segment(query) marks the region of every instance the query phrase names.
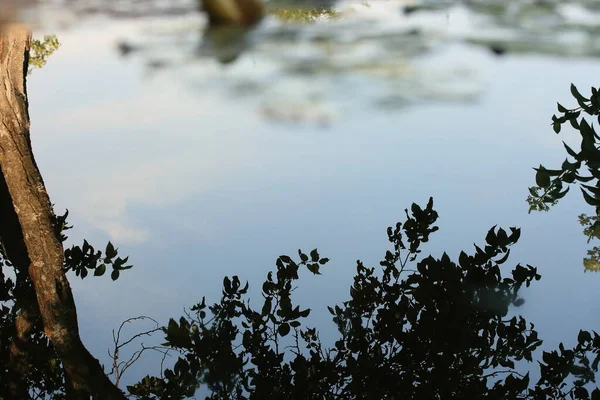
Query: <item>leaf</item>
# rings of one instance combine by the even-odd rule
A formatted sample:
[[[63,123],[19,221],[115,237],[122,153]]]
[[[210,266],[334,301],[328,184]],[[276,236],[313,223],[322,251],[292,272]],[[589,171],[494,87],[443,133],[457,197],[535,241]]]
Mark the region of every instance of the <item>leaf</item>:
[[[223,280],[223,289],[226,294],[231,294],[233,293],[232,288],[233,290],[231,280],[226,275]]]
[[[561,124],[556,122],[554,123],[553,124],[553,129],[557,135],[558,134],[559,134],[561,130]]]
[[[433,197],[430,197],[428,201],[428,203],[426,207],[426,211],[433,211]]]
[[[319,268],[319,264],[313,263],[309,264],[308,263],[307,267],[309,270],[311,272],[316,275],[320,275]]]
[[[128,261],[128,257],[124,258],[126,259],[121,259],[119,256],[117,259],[113,261],[113,268],[121,270],[123,265]]]
[[[411,210],[415,218],[419,219],[419,216],[423,214],[423,211],[420,206],[415,203],[414,202],[411,206]]]
[[[176,321],[172,318],[170,318],[169,321],[167,329],[167,335],[174,335],[179,331],[179,327]]]
[[[278,331],[279,335],[283,337],[285,337],[290,331],[290,325],[287,323],[283,323],[279,326]]]
[[[542,166],[540,166],[537,171],[536,176],[536,182],[538,186],[542,188],[546,188],[550,186],[551,181],[550,180],[550,176],[547,172],[545,168]]]
[[[320,257],[319,258],[319,254],[316,248],[310,252],[311,260],[313,262],[318,262]]]
[[[580,331],[577,339],[579,344],[583,345],[584,343],[592,340],[592,338],[590,332],[581,330]]]
[[[116,249],[114,248],[113,244],[109,241],[106,247],[105,254],[106,258],[111,259],[113,258],[118,254]]]
[[[588,204],[592,206],[596,206],[600,205],[600,202],[593,197],[589,194],[582,188],[580,188],[583,194],[584,199]]]
[[[299,249],[298,251],[301,261],[304,262],[308,261],[309,257],[305,254]]]
[[[469,261],[470,259],[468,255],[463,251],[462,250],[459,256],[459,262],[460,266],[464,269],[470,264]]]
[[[521,234],[521,230],[520,228],[512,227],[509,229],[511,230],[511,234],[510,237],[513,243],[519,242],[518,241],[519,239]]]
[[[94,276],[101,276],[105,273],[106,269],[106,265],[105,264],[101,264],[96,268],[94,272]]]
[[[581,186],[587,190],[592,194],[595,196],[600,196],[600,187],[593,186],[589,185],[582,184]]]
[[[563,141],[563,144],[568,154],[574,158],[577,159],[579,154],[577,153],[573,150]]]
[[[508,249],[504,256],[500,259],[496,261],[495,260],[496,264],[500,265],[504,263],[508,258],[510,254],[510,249]]]
[[[494,225],[488,232],[485,239],[487,243],[493,246],[494,246],[498,243],[497,236],[495,232],[496,225]]]
[[[305,318],[309,316],[311,311],[310,307],[309,309],[304,310],[299,312],[300,317]]]
[[[572,95],[579,101],[586,101],[587,99],[581,95],[576,87],[573,83],[571,83],[570,90]]]
[[[267,297],[264,304],[261,312],[262,316],[266,316],[267,315],[271,312],[272,304],[272,299],[271,297]]]
[[[562,199],[568,192],[570,188],[568,187],[563,191],[558,193],[555,197],[557,199]]]
[[[111,279],[114,281],[118,279],[120,274],[119,270],[115,269],[114,269],[111,274]]]
[[[580,125],[580,132],[583,138],[589,142],[593,145],[594,141],[594,131],[593,129],[584,118],[581,122]]]
[[[566,113],[568,110],[559,103],[557,103],[558,111],[564,113]]]

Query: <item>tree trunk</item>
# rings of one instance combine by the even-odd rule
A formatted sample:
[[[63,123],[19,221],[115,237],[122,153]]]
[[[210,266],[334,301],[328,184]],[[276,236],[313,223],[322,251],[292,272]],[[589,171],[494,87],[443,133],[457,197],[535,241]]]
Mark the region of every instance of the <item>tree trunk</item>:
[[[12,215],[15,224],[2,224],[0,238],[13,250],[6,256],[17,266],[27,265],[26,272],[31,280],[36,296],[38,309],[43,322],[44,332],[50,340],[63,364],[71,386],[71,393],[76,393],[76,397],[89,399],[89,395],[99,399],[125,399],[124,394],[108,379],[98,361],[86,349],[80,339],[75,305],[69,283],[64,272],[64,257],[62,245],[54,224],[55,218],[43,181],[34,159],[30,142],[28,106],[26,87],[30,37],[25,27],[17,25],[0,26],[0,116],[0,169],[1,175],[0,200]],[[6,207],[8,202],[13,207]]]
[[[26,287],[20,289],[19,295],[15,294],[15,296],[18,300],[14,307],[20,308],[15,318],[15,331],[12,343],[10,345],[10,358],[8,364],[10,375],[8,386],[9,393],[12,398],[19,399],[26,399],[28,396],[27,380],[22,378],[28,375],[30,368],[30,338],[36,328],[36,323],[39,317],[37,307],[35,303],[35,294],[31,286],[30,282],[18,282],[24,280],[22,273],[17,279],[17,286],[21,285]]]

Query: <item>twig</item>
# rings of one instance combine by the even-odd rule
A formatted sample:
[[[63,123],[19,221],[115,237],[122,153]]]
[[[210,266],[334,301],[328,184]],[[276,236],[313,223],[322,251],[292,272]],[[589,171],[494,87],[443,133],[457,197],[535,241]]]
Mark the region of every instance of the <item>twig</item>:
[[[516,371],[512,370],[503,370],[501,371],[495,371],[489,374],[483,375],[482,378],[494,377],[499,374],[507,373],[511,373],[516,375],[522,378],[524,378],[524,375]]]
[[[163,354],[163,359],[161,362],[161,375],[164,360],[169,350],[163,346],[146,346],[141,342],[141,348],[132,353],[130,358],[124,361],[119,361],[119,351],[125,346],[132,343],[135,340],[143,336],[150,336],[154,333],[162,330],[157,321],[151,317],[143,316],[129,318],[122,322],[117,331],[113,330],[112,333],[114,345],[114,349],[112,353],[108,350],[109,357],[114,361],[110,373],[107,375],[115,375],[115,386],[118,387],[121,379],[126,370],[138,360],[146,350],[151,350],[159,352]],[[145,331],[137,333],[125,341],[121,342],[121,334],[125,325],[140,320],[149,320],[155,323],[155,327]]]

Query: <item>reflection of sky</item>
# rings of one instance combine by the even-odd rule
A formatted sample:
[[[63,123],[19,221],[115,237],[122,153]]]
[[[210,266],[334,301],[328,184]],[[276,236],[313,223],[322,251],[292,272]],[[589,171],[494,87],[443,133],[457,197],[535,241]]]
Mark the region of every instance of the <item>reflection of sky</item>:
[[[138,64],[117,59],[110,40],[101,30],[58,35],[63,45],[42,70],[35,70],[29,81],[33,144],[36,157],[58,212],[69,207],[75,241],[83,237],[100,245],[110,238],[136,266],[115,283],[108,279],[73,280],[84,340],[104,362],[111,330],[127,317],[143,314],[162,319],[179,314],[206,294],[209,302],[218,298],[222,276],[237,274],[257,286],[279,254],[295,254],[299,246],[306,251],[316,247],[332,260],[323,277],[301,280],[298,296],[315,310],[315,322],[326,317],[325,305],[345,300],[357,258],[376,265],[386,248],[385,228],[402,218],[404,208],[414,201],[423,204],[433,195],[440,215],[440,229],[424,249],[438,256],[443,249],[453,256],[482,242],[488,229],[493,225],[523,227],[521,242],[512,250],[511,261],[537,265],[544,278],[527,291],[523,312],[539,329],[546,345],[552,346],[561,340],[574,341],[579,328],[598,329],[600,275],[584,274],[581,261],[587,247],[576,218],[586,208],[575,192],[548,214],[527,215],[526,190],[534,181],[532,165],[559,163],[564,157],[560,139],[552,133],[549,122],[557,100],[569,104],[568,86],[572,80],[583,89],[595,84],[599,62],[526,57],[497,59],[487,72],[491,76],[479,103],[422,105],[389,113],[362,106],[359,95],[350,111],[342,114],[329,128],[270,124],[262,118],[253,98],[238,102],[214,89],[202,92],[169,70],[149,78]]]

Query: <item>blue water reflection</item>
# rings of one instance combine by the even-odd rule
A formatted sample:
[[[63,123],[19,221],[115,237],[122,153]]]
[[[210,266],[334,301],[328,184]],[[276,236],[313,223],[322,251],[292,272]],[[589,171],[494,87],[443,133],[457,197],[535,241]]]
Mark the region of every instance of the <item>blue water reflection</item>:
[[[112,39],[122,33],[90,28],[58,34],[63,45],[44,69],[34,72],[29,81],[33,143],[39,165],[58,211],[68,207],[75,227],[70,236],[74,242],[86,237],[92,244],[111,240],[136,266],[114,283],[106,279],[72,280],[84,342],[104,363],[111,340],[110,331],[126,318],[142,314],[164,321],[206,296],[208,301],[218,300],[222,276],[238,274],[257,289],[278,255],[316,248],[332,260],[321,277],[302,277],[297,297],[314,310],[312,322],[319,326],[328,316],[325,305],[345,300],[357,258],[376,265],[386,250],[385,228],[403,217],[403,209],[413,202],[424,203],[433,195],[440,215],[440,230],[424,250],[439,256],[445,249],[452,257],[482,241],[491,225],[523,227],[522,239],[511,255],[512,264],[528,263],[538,267],[543,279],[523,293],[527,302],[520,310],[536,325],[549,348],[561,340],[573,338],[579,329],[600,329],[600,275],[584,274],[582,262],[587,246],[576,217],[586,209],[578,196],[569,196],[549,213],[528,215],[525,197],[533,179],[532,165],[559,163],[564,157],[559,137],[553,135],[549,122],[557,101],[569,100],[568,88],[571,81],[583,88],[595,85],[600,61],[518,56],[484,60],[488,78],[476,102],[422,102],[411,107],[378,108],[359,81],[347,91],[355,96],[330,94],[329,102],[339,109],[337,118],[326,126],[275,122],[262,114],[260,92],[238,99],[229,92],[220,91],[216,80],[207,91],[199,90],[198,81],[170,69],[150,76],[143,64],[118,58]],[[137,376],[145,368],[139,365],[128,379],[135,380]]]

